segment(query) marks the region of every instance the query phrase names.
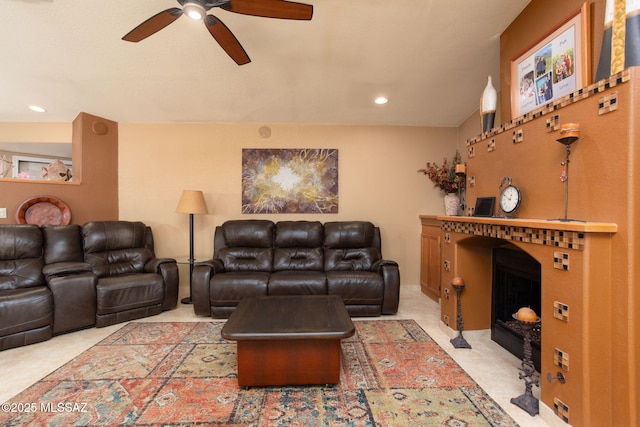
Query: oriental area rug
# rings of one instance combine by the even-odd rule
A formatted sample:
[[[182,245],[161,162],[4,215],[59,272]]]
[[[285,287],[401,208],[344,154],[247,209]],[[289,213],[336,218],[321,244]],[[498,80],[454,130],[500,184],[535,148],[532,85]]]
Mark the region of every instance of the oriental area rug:
[[[340,384],[331,386],[261,387],[242,388],[237,385],[236,343],[224,340],[219,333],[225,322],[175,322],[171,323],[131,322],[33,385],[3,405],[14,406],[21,411],[0,411],[0,426],[88,426],[109,425],[180,426],[350,426],[513,426],[517,425],[414,320],[368,320],[354,322],[357,334],[342,341],[342,362]]]

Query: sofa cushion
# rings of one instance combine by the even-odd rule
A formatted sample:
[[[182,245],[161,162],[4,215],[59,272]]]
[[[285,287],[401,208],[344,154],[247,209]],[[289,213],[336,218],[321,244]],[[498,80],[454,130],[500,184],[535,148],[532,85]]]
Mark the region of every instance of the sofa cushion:
[[[352,249],[325,249],[325,262],[324,267],[325,271],[371,271],[373,266],[380,258],[380,254],[377,249],[369,247],[370,248]]]
[[[308,271],[279,271],[271,274],[269,279],[268,290],[268,295],[327,295],[326,275],[322,272]]]
[[[276,271],[290,270],[307,271],[322,271],[324,262],[324,253],[321,247],[315,248],[275,248],[273,255],[273,270]]]
[[[76,224],[70,224],[68,225],[45,225],[42,229],[44,244],[44,260],[45,264],[51,264],[63,262],[84,262],[84,257],[82,243],[81,227]]]
[[[48,287],[44,286],[38,286],[24,289],[14,289],[0,292],[0,336],[5,336],[38,328],[51,325],[53,320],[53,297]]]
[[[106,221],[102,222],[88,222],[82,228],[85,262],[90,264],[95,274],[101,278],[109,276],[142,273],[147,262],[154,257],[153,251],[145,246],[146,238],[146,226],[141,222],[113,221]]]
[[[97,298],[97,314],[105,314],[118,312],[143,307],[160,304],[162,303],[164,296],[164,286],[162,277],[159,274],[151,273],[122,276],[118,276],[101,278],[98,282],[96,290]]]
[[[375,228],[372,223],[364,221],[341,221],[337,222],[327,222],[324,226],[324,244],[326,248],[360,248],[374,246]]]
[[[152,254],[150,250],[145,248],[132,248],[130,249],[114,250],[106,252],[85,254],[85,261],[90,264],[94,273],[101,278],[110,276],[142,273],[147,262],[152,258]]]
[[[84,249],[85,253],[97,253],[115,250],[131,248],[145,247],[145,224],[141,222],[113,221],[103,221],[101,222],[88,222],[82,226],[82,232]]]
[[[272,247],[273,241],[273,222],[266,220],[232,220],[224,223],[221,227],[226,247],[247,247],[268,248]]]
[[[210,306],[235,306],[245,297],[263,296],[268,294],[267,289],[269,277],[269,273],[265,272],[233,272],[229,273],[222,273],[214,275],[211,279],[210,292]]]
[[[43,258],[43,239],[41,229],[34,225],[0,225],[0,290],[6,290],[46,285],[42,274]]]
[[[323,225],[318,221],[280,221],[275,224],[275,235],[274,246],[280,248],[290,248],[301,247],[308,248],[321,247],[323,243]]]
[[[346,305],[358,304],[365,305],[381,305],[384,299],[384,282],[382,276],[376,273],[370,272],[344,271],[332,271],[326,273],[327,279],[327,290],[329,295],[339,295],[343,300]]]
[[[273,249],[269,248],[251,247],[241,247],[239,248],[233,247],[220,249],[218,253],[218,257],[223,263],[225,271],[231,271],[270,272],[272,269]]]

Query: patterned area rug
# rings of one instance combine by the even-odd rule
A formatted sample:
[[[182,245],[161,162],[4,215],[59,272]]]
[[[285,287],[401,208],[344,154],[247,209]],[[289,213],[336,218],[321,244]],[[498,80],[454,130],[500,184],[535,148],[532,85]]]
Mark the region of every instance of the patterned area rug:
[[[509,416],[413,320],[377,320],[373,321],[355,321],[356,335],[342,342],[341,384],[335,386],[271,387],[239,388],[236,378],[236,343],[221,339],[220,332],[224,322],[173,323],[130,323],[4,404],[0,417],[0,426],[44,425],[57,426],[80,425],[219,426],[421,426],[517,426]]]

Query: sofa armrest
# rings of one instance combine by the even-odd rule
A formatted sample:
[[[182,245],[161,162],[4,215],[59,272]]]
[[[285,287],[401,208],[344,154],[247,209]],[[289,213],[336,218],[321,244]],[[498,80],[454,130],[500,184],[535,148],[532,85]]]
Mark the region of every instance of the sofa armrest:
[[[156,273],[162,276],[164,284],[164,298],[162,306],[162,310],[168,310],[176,307],[178,298],[179,278],[179,274],[176,260],[171,258],[153,258],[147,262],[144,268],[145,272],[152,273]]]
[[[87,273],[93,272],[92,271],[90,264],[83,262],[57,262],[59,263],[48,264],[43,267],[42,272],[45,278],[48,282],[50,278],[64,276]]]
[[[152,258],[145,264],[144,268],[145,272],[150,273],[160,273],[160,265],[168,263],[176,263],[176,260],[171,258]]]
[[[224,265],[222,261],[218,259],[212,259],[200,262],[199,262],[195,264],[195,267],[202,266],[208,267],[212,269],[213,270],[212,274],[217,274],[225,271]]]
[[[398,264],[395,261],[383,260],[379,264],[379,271],[383,278],[384,284],[384,298],[381,312],[384,314],[393,314],[397,313],[399,304],[400,282],[400,276]]]
[[[217,273],[216,268],[220,269],[219,263],[214,260],[211,260],[197,263],[194,267],[191,278],[191,293],[194,312],[197,315],[211,317],[210,292],[210,281],[212,276]]]

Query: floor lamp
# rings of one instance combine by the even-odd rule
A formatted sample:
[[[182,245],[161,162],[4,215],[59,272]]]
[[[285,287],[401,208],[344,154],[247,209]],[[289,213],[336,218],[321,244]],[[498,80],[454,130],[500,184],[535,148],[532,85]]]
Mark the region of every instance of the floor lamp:
[[[188,298],[184,298],[180,301],[184,304],[192,304],[192,275],[195,261],[194,254],[194,214],[208,214],[207,208],[202,191],[192,190],[183,190],[182,196],[176,209],[176,213],[185,213],[189,214],[189,232],[190,238],[189,267],[189,283],[190,289]]]

